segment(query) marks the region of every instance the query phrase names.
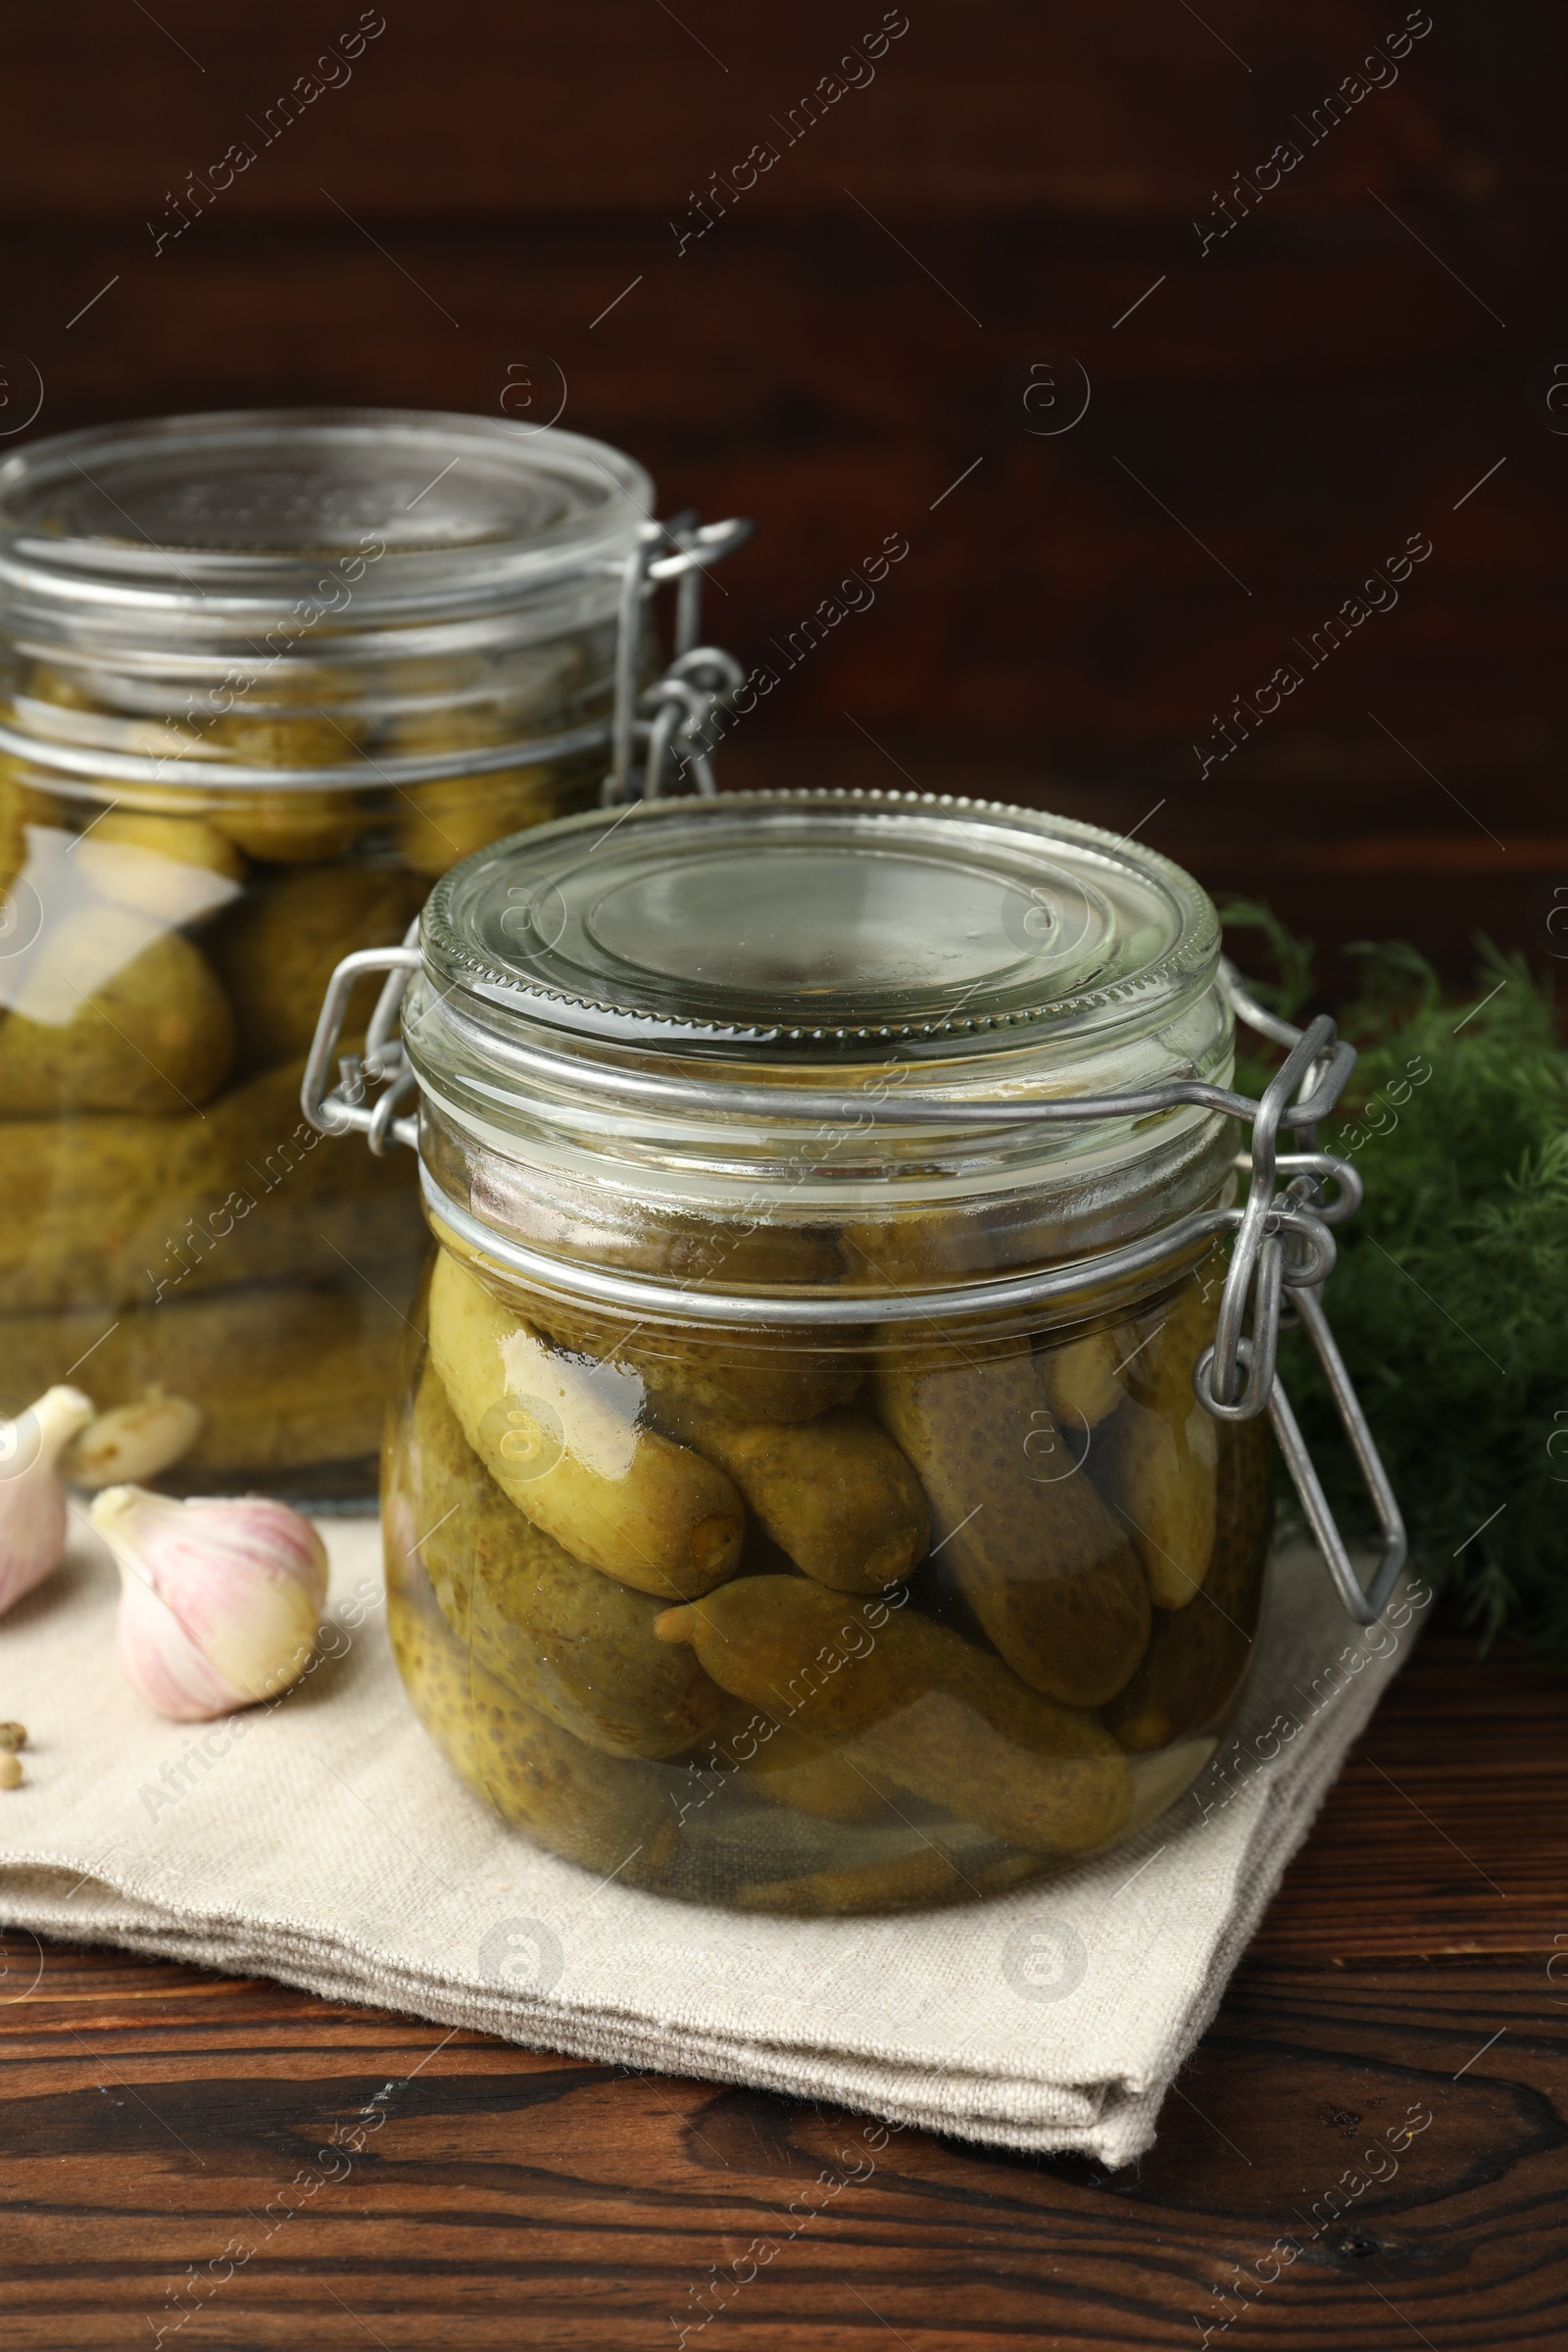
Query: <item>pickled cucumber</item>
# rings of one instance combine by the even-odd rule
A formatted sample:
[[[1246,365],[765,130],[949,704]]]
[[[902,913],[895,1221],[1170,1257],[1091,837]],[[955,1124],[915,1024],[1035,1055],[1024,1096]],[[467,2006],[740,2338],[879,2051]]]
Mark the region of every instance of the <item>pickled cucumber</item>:
[[[220,1292],[136,1311],[77,1308],[64,1314],[0,1316],[0,1379],[12,1411],[64,1377],[73,1366],[101,1411],[132,1402],[156,1386],[200,1405],[203,1429],[177,1467],[180,1482],[219,1484],[270,1473],[353,1461],[377,1447],[402,1317],[367,1286],[352,1293],[267,1285]],[[387,1297],[407,1296],[416,1268],[408,1262],[373,1270]]]
[[[821,1747],[780,1726],[766,1745],[758,1747],[756,1756],[741,1768],[742,1785],[777,1804],[836,1822],[861,1824],[880,1818],[894,1818],[883,1790],[844,1752]]]
[[[270,767],[307,768],[338,765],[356,757],[367,730],[358,713],[338,700],[345,680],[300,678],[293,707],[279,709],[256,702],[210,718],[204,729],[207,742],[217,750],[232,755],[236,763]],[[330,700],[338,704],[331,711],[321,706]]]
[[[1193,1366],[1213,1334],[1218,1295],[1205,1301],[1202,1283],[1194,1280],[1173,1302],[1140,1320],[1139,1335],[1146,1342],[1128,1364],[1125,1376],[1129,1394],[1110,1426],[1096,1470],[1102,1468],[1104,1491],[1130,1534],[1156,1608],[1169,1611],[1187,1606],[1203,1582],[1215,1540],[1216,1483],[1220,1424],[1199,1401],[1192,1383]]]
[[[549,1347],[517,1313],[504,1306],[444,1249],[438,1251],[430,1292],[430,1349],[466,1437],[509,1499],[574,1556],[639,1590],[666,1597],[705,1592],[734,1571],[744,1532],[745,1506],[727,1478],[704,1458],[637,1424],[642,1385],[631,1372],[596,1366]]]
[[[198,921],[237,898],[246,867],[238,851],[221,833],[199,817],[180,817],[112,808],[86,828],[71,854],[79,872],[101,896],[172,926]]]
[[[475,851],[510,834],[564,813],[571,804],[557,788],[560,775],[554,765],[544,764],[482,774],[441,778],[400,787],[395,840],[401,860],[416,873],[433,879]],[[586,773],[580,778],[585,797],[591,781]]]
[[[1023,1685],[1001,1661],[913,1611],[895,1613],[885,1601],[841,1598],[803,1579],[759,1577],[739,1579],[701,1599],[663,1612],[657,1624],[662,1639],[691,1643],[711,1678],[733,1693],[826,1744],[839,1746],[878,1787],[903,1787],[959,1818],[1033,1853],[1084,1852],[1114,1836],[1132,1805],[1133,1782],[1117,1744],[1092,1715],[1058,1705]]]
[[[234,1088],[204,1112],[170,1116],[0,1120],[0,1298],[15,1312],[92,1304],[108,1310],[266,1279],[339,1279],[416,1249],[422,1230],[407,1168],[310,1130],[300,1115],[298,1063]]]
[[[550,1338],[579,1353],[626,1366],[640,1375],[662,1409],[704,1411],[744,1421],[787,1423],[808,1420],[855,1397],[863,1383],[861,1369],[848,1354],[816,1352],[786,1345],[769,1346],[683,1331],[679,1326],[643,1318],[633,1325],[538,1295],[531,1309]],[[806,1236],[779,1236],[774,1248],[751,1250],[731,1279],[760,1283],[798,1278],[762,1268],[817,1263],[818,1247]],[[661,1270],[674,1273],[676,1266],[667,1260]]]
[[[1129,1337],[1127,1326],[1116,1326],[1057,1345],[1047,1341],[1041,1358],[1053,1408],[1058,1420],[1095,1429],[1119,1406],[1124,1394],[1120,1374],[1123,1361],[1139,1344],[1136,1332]]]
[[[247,856],[258,860],[289,864],[317,862],[345,857],[376,823],[375,811],[366,796],[351,789],[329,790],[254,791],[236,787],[226,793],[221,807],[213,811],[212,822]]]
[[[910,1465],[878,1423],[857,1408],[841,1407],[793,1425],[743,1423],[702,1410],[678,1413],[671,1430],[726,1472],[768,1536],[806,1574],[837,1591],[875,1592],[903,1579],[924,1555],[930,1539],[925,1495]]]
[[[965,1853],[960,1861],[929,1840],[899,1856],[873,1862],[744,1885],[734,1897],[740,1908],[802,1916],[923,1907],[1004,1890],[1041,1873],[1045,1866],[1040,1855],[992,1848],[983,1861]]]
[[[957,1864],[937,1845],[927,1842],[898,1855],[875,1862],[814,1872],[784,1879],[755,1881],[739,1888],[735,1898],[739,1908],[805,1916],[933,1906],[968,1891]]]
[[[907,1208],[843,1226],[837,1238],[849,1280],[858,1286],[885,1289],[940,1284],[967,1274],[995,1271],[1047,1261],[1075,1253],[1072,1231],[1043,1205],[1037,1188],[1013,1197],[1000,1196],[955,1207]]]
[[[738,1788],[815,1817],[858,1824],[878,1817],[894,1818],[882,1790],[840,1750],[720,1690],[718,1718],[703,1746],[703,1760],[734,1772]],[[673,1645],[676,1654],[687,1654],[680,1644]]]
[[[1105,1719],[1125,1747],[1138,1753],[1158,1749],[1212,1722],[1233,1694],[1246,1668],[1257,1620],[1262,1569],[1272,1513],[1267,1429],[1261,1418],[1227,1426],[1218,1458],[1216,1534],[1205,1576],[1193,1605],[1157,1612],[1149,1649],[1128,1684],[1105,1710]]]
[[[398,1592],[388,1558],[388,1627],[395,1657],[421,1722],[469,1786],[508,1820],[549,1850],[622,1885],[657,1885],[674,1849],[678,1829],[655,1767],[610,1759],[517,1699],[454,1642],[439,1620],[417,1613]]]
[[[662,1604],[575,1560],[507,1499],[466,1443],[434,1367],[427,1363],[417,1388],[402,1474],[418,1526],[417,1550],[447,1623],[457,1640],[470,1644],[477,1663],[522,1700],[605,1754],[661,1757],[682,1752],[716,1725],[727,1700],[690,1654],[660,1642],[653,1629]]]
[[[421,887],[407,875],[367,865],[299,865],[264,879],[212,932],[208,948],[234,1008],[242,1068],[262,1070],[303,1054],[313,1040],[326,986],[338,961],[353,950],[400,942],[422,898]],[[366,1025],[382,981],[370,977],[356,992],[344,1021],[347,1031]]]
[[[172,1113],[200,1106],[222,1081],[233,1055],[234,1032],[228,1003],[207,959],[190,941],[127,906],[93,905],[73,907],[48,926],[25,964],[0,1028],[0,1104],[11,1118],[72,1110]]]
[[[1151,1618],[1148,1587],[1129,1543],[1081,1467],[1076,1468],[1050,1404],[1050,1387],[1040,1359],[1020,1348],[919,1370],[884,1369],[873,1381],[877,1411],[907,1458],[918,1465],[932,1509],[938,1547],[960,1591],[1003,1658],[1033,1689],[1066,1704],[1088,1708],[1108,1698],[1128,1680],[1148,1641]]]
[[[296,768],[339,766],[359,760],[364,723],[341,700],[342,683],[314,674],[283,680],[283,689],[298,698],[297,707],[278,710],[258,705],[215,717],[205,732],[210,754],[230,755],[237,764]],[[375,819],[368,801],[352,789],[261,789],[237,787],[225,790],[210,820],[248,856],[277,862],[309,862],[343,857]],[[335,710],[307,707],[308,696],[337,704]],[[361,779],[368,786],[376,780],[372,769]]]
[[[11,887],[27,859],[25,792],[7,771],[11,763],[0,759],[0,950],[9,955],[19,947],[17,912],[10,904]]]

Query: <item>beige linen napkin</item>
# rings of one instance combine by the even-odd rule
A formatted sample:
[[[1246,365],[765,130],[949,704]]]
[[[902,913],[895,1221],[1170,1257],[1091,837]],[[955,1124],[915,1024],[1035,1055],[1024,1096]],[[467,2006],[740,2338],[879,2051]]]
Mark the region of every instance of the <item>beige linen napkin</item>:
[[[24,1786],[0,1796],[0,1917],[10,1926],[277,1980],[588,2058],[811,2096],[901,2123],[1026,2150],[1073,2150],[1119,2167],[1152,2144],[1162,2096],[1214,2011],[1227,1979],[1348,1750],[1413,1638],[1427,1594],[1412,1587],[1370,1635],[1348,1624],[1312,1552],[1282,1557],[1245,1715],[1193,1792],[1130,1845],[1044,1886],[963,1908],[872,1918],[789,1921],[698,1908],[604,1882],[534,1848],[459,1784],[412,1714],[386,1642],[375,1522],[323,1520],[333,1572],[322,1657],[285,1698],[215,1726],[174,1726],[148,1713],[121,1681],[112,1639],[118,1577],[97,1539],[83,1531],[58,1576],[0,1622],[0,1714],[28,1726]],[[22,1997],[26,1974],[14,1950],[0,1999]]]

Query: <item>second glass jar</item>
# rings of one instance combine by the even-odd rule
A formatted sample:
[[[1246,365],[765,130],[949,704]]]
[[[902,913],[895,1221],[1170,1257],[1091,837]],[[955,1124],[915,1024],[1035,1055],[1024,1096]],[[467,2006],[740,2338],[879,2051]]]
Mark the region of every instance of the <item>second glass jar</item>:
[[[606,768],[620,573],[655,495],[640,467],[602,444],[477,418],[386,412],[299,412],[172,418],[40,441],[0,467],[0,1402],[12,1412],[68,1376],[107,1408],[164,1395],[194,1406],[200,1428],[169,1478],[186,1491],[247,1484],[321,1498],[374,1493],[374,1447],[422,1235],[408,1162],[329,1152],[300,1114],[299,1083],[325,979],[343,953],[402,937],[435,878],[485,842],[595,802]],[[374,994],[364,989],[350,1025],[363,1030]]]

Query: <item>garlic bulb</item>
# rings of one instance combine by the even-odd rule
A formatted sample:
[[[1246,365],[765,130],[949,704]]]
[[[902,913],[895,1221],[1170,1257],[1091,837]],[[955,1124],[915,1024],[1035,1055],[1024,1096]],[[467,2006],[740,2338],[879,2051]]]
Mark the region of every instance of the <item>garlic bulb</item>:
[[[190,1400],[155,1388],[136,1400],[97,1415],[74,1439],[62,1459],[61,1470],[72,1483],[95,1489],[117,1483],[139,1482],[156,1477],[181,1459],[201,1433],[204,1415]]]
[[[67,1536],[67,1501],[58,1464],[61,1451],[93,1414],[91,1399],[75,1389],[57,1385],[14,1420],[0,1421],[0,1614],[49,1575],[63,1556]]]
[[[122,1570],[122,1592],[118,1633],[121,1663],[133,1689],[155,1710],[176,1721],[208,1720],[286,1690],[310,1662],[325,1595],[328,1564],[322,1541],[311,1523],[288,1505],[263,1497],[179,1501],[124,1484],[99,1493],[91,1507],[91,1522],[108,1543]]]

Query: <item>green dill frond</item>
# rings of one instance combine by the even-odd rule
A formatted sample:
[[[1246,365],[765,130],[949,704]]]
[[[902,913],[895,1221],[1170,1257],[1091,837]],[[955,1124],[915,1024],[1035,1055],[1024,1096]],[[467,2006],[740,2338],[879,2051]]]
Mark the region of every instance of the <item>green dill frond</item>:
[[[1568,1054],[1559,1042],[1550,1002],[1522,958],[1481,944],[1479,985],[1466,1003],[1444,1004],[1437,975],[1415,951],[1403,945],[1363,947],[1360,991],[1340,1024],[1363,1056],[1322,1145],[1354,1160],[1367,1190],[1361,1212],[1337,1232],[1341,1260],[1324,1293],[1325,1305],[1408,1521],[1413,1554],[1486,1642],[1503,1633],[1527,1642],[1544,1661],[1568,1669]],[[1283,1336],[1280,1368],[1343,1525],[1368,1530],[1367,1503],[1309,1346],[1300,1332]],[[1285,992],[1303,994],[1298,957],[1281,956]]]

